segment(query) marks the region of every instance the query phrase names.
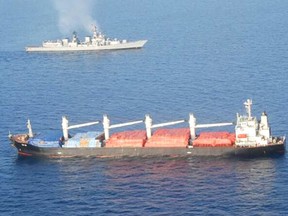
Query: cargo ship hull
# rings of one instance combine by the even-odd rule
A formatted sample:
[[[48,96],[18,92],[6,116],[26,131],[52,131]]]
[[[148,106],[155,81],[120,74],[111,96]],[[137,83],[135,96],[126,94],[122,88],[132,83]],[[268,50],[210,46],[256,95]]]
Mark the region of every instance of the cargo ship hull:
[[[225,147],[182,147],[121,147],[108,148],[106,147],[94,148],[60,148],[62,147],[54,148],[43,148],[31,145],[27,143],[21,143],[16,141],[12,139],[13,144],[17,149],[19,155],[24,156],[43,157],[54,158],[77,157],[97,157],[104,158],[133,157],[163,157],[167,156],[176,157],[207,156],[242,157],[257,157],[262,156],[281,155],[285,153],[285,143],[281,144],[271,144],[266,146],[248,147],[237,147],[233,146]]]
[[[29,52],[58,52],[77,51],[94,51],[117,50],[134,49],[138,49],[143,47],[147,41],[148,40],[141,40],[137,41],[110,45],[96,46],[98,45],[84,45],[80,44],[76,46],[62,46],[48,47],[38,46],[40,47],[34,46],[32,46],[26,47],[26,51]]]
[[[55,135],[35,134],[33,133],[30,120],[27,121],[28,134],[10,135],[10,139],[14,145],[18,150],[19,155],[28,156],[53,157],[125,157],[146,157],[153,156],[158,157],[167,156],[180,157],[203,156],[214,156],[251,157],[275,155],[285,154],[286,136],[272,136],[267,114],[263,112],[259,120],[251,115],[251,110],[252,100],[248,99],[244,104],[246,109],[247,115],[236,115],[235,133],[231,133],[227,131],[204,131],[199,134],[196,134],[195,128],[218,127],[232,125],[232,122],[225,123],[197,124],[196,119],[193,114],[189,114],[189,128],[159,128],[163,127],[188,122],[182,119],[174,121],[157,124],[153,124],[152,118],[146,114],[144,120],[140,120],[110,125],[110,121],[107,115],[103,115],[103,120],[74,125],[69,125],[68,117],[62,116],[62,131]],[[103,125],[103,132],[90,131],[71,135],[68,131],[72,129],[80,128],[99,124],[101,121]],[[108,130],[112,129],[137,124],[142,124],[144,121],[146,130],[137,130],[123,131],[111,134]],[[152,128],[157,128],[152,132]]]

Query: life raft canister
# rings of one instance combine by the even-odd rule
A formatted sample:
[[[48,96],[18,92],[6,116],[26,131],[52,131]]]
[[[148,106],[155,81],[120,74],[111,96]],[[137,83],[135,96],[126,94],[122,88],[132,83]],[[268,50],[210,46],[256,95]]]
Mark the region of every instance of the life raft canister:
[[[247,134],[238,134],[238,136],[236,137],[241,138],[247,138]]]

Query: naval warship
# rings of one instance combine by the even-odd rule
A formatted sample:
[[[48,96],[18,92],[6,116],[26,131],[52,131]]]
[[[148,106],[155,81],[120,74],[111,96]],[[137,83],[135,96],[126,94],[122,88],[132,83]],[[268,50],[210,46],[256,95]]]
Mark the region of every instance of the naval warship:
[[[61,40],[57,40],[53,41],[52,40],[44,41],[41,46],[28,46],[25,48],[27,52],[40,52],[73,51],[91,51],[112,50],[135,49],[142,48],[148,40],[129,41],[125,40],[111,39],[102,34],[99,30],[98,32],[96,25],[93,28],[93,33],[92,37],[90,36],[86,36],[84,41],[79,40],[76,32],[74,32],[71,41],[67,38]]]

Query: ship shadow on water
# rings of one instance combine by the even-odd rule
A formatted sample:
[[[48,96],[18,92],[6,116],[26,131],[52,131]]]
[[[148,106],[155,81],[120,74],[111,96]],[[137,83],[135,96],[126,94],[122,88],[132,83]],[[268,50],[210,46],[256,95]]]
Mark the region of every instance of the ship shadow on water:
[[[19,155],[18,154],[15,160],[16,165],[23,165],[21,164],[33,165],[43,163],[52,162],[51,159],[47,158],[33,157],[27,157]]]

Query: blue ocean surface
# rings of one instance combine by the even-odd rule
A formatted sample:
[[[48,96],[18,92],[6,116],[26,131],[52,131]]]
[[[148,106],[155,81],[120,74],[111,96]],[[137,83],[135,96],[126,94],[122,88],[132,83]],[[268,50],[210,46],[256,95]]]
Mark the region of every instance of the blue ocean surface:
[[[194,113],[198,123],[229,122],[234,121],[237,113],[244,113],[243,102],[250,97],[253,101],[253,114],[259,117],[263,110],[268,113],[273,135],[287,135],[288,75],[288,1],[282,0],[244,0],[240,1],[220,0],[165,0],[149,0],[61,1],[15,0],[11,2],[0,0],[0,74],[1,78],[0,93],[0,214],[7,215],[187,215],[288,215],[287,156],[249,159],[205,158],[126,158],[108,159],[86,158],[62,159],[35,159],[18,157],[16,149],[12,148],[7,137],[9,132],[14,133],[27,132],[26,121],[30,118],[34,132],[61,129],[61,116],[66,114],[72,124],[100,120],[103,114],[108,114],[112,123],[143,119],[146,114],[150,114],[156,123],[188,118],[188,113]],[[39,45],[45,40],[70,37],[74,27],[81,40],[90,33],[87,28],[94,20],[108,37],[132,40],[148,39],[144,49],[106,52],[32,53],[25,53],[25,47],[29,45]],[[222,130],[234,131],[233,126]],[[100,125],[91,130],[102,130]]]

